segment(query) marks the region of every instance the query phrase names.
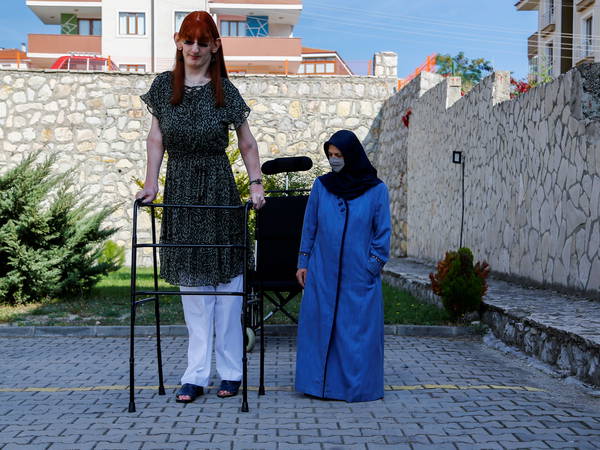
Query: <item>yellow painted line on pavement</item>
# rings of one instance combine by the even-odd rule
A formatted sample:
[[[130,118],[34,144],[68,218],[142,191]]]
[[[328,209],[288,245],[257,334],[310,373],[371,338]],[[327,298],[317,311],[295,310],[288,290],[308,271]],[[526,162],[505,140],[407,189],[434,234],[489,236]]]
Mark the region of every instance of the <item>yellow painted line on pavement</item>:
[[[403,391],[434,390],[438,389],[445,390],[507,390],[537,392],[545,392],[545,390],[526,386],[479,385],[424,384],[422,385],[385,385],[385,391]],[[93,391],[124,391],[130,388],[126,385],[112,385],[110,386],[72,387],[37,387],[15,388],[0,388],[0,392],[70,392]],[[293,386],[266,386],[265,391],[277,391],[294,392]],[[158,390],[158,386],[136,386],[135,390]],[[165,389],[177,389],[179,385],[164,385]],[[248,386],[248,391],[258,391],[258,386]],[[217,386],[208,386],[208,389],[217,389]]]

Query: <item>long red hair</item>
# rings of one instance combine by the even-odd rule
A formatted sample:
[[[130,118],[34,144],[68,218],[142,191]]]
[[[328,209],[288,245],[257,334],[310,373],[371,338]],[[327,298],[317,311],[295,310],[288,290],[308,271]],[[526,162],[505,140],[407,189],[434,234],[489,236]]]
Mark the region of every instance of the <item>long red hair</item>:
[[[201,41],[206,42],[213,43],[220,39],[219,33],[216,25],[210,14],[204,11],[196,11],[187,15],[184,19],[180,27],[178,34],[179,40]],[[228,78],[223,53],[222,46],[219,46],[218,50],[211,59],[209,70],[215,96],[216,106],[220,107],[224,105],[223,87],[221,82],[221,78]],[[182,50],[176,50],[175,67],[174,65],[172,80],[172,96],[170,102],[174,105],[180,104],[183,99],[184,94],[185,74],[184,59]]]

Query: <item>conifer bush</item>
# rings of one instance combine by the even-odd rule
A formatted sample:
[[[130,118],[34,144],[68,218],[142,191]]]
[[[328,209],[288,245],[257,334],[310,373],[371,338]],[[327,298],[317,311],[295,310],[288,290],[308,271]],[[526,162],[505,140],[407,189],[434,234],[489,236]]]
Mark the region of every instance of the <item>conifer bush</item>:
[[[431,286],[434,293],[442,298],[442,302],[445,308],[451,316],[455,320],[470,312],[478,311],[483,301],[483,297],[487,291],[487,284],[486,279],[490,270],[489,265],[485,262],[480,262],[473,264],[473,255],[470,249],[462,247],[456,252],[447,252],[444,258],[438,262],[435,273],[430,273]]]
[[[103,207],[98,210],[89,198],[85,198],[73,188],[72,174],[68,173],[58,174],[51,171],[57,157],[52,156],[36,164],[37,152],[24,159],[19,165],[0,176],[0,303],[13,305],[41,301],[50,297],[83,294],[105,275],[119,267],[121,260],[115,252],[104,252],[107,238],[116,232],[115,228],[103,228],[102,223],[117,207]]]

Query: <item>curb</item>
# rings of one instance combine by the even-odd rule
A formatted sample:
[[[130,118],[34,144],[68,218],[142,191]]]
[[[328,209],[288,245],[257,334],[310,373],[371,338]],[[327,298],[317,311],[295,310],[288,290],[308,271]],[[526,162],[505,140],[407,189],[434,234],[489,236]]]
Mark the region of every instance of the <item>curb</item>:
[[[130,326],[8,326],[0,326],[0,338],[43,337],[130,337]],[[470,327],[415,325],[384,325],[384,335],[420,337],[457,337],[478,335],[478,331]],[[297,325],[275,324],[269,324],[265,326],[266,336],[296,336]],[[161,337],[183,337],[188,335],[186,325],[163,325],[161,329]],[[135,336],[142,337],[151,337],[156,335],[156,326],[135,326]]]

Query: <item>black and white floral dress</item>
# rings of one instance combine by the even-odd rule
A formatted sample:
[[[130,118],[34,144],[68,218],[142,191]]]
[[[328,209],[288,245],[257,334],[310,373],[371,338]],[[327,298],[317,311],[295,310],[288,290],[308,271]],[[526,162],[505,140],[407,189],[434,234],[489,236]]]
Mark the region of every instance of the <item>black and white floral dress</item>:
[[[168,204],[241,205],[241,200],[225,150],[229,142],[229,130],[237,128],[244,123],[250,111],[236,87],[227,79],[223,77],[224,107],[216,107],[212,81],[202,86],[186,87],[183,101],[178,105],[170,104],[172,72],[163,72],[156,77],[147,93],[141,96],[150,111],[158,120],[164,147],[168,157],[164,197],[164,202]],[[160,276],[171,284],[185,286],[214,286],[228,282],[243,271],[243,258],[241,249],[173,248],[160,248]],[[222,244],[241,244],[243,239],[243,215],[241,211],[179,208],[165,208],[161,228],[161,243]]]

